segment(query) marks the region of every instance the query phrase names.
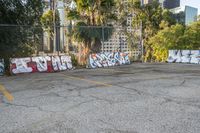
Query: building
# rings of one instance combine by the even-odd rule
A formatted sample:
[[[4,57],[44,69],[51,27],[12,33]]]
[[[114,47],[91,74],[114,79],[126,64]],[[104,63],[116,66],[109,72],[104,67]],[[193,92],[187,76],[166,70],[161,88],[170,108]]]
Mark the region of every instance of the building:
[[[167,9],[171,9],[175,8],[180,7],[180,0],[159,0],[160,4],[161,2],[162,7]]]
[[[189,25],[191,23],[197,21],[198,11],[198,9],[193,7],[187,6],[185,6],[185,25]]]
[[[190,6],[182,6],[181,4],[181,0],[159,0],[159,2],[163,8],[168,9],[173,13],[173,17],[175,18],[177,22],[185,25],[188,25],[193,22],[197,21],[198,11],[198,9]]]
[[[198,9],[190,6],[181,6],[183,7],[178,7],[170,10],[173,14],[173,16],[176,20],[177,22],[182,24],[187,25],[191,24],[193,22],[197,21],[198,11]]]
[[[149,4],[153,2],[154,1],[156,1],[160,3],[163,8],[170,9],[175,8],[180,6],[180,0],[141,0],[143,6],[143,4],[146,5],[144,4]]]
[[[179,0],[159,0],[159,1],[161,4],[163,8],[168,9],[173,13],[173,17],[175,18],[177,22],[185,25],[189,25],[191,23],[197,21],[198,9],[190,6],[183,6],[181,5],[181,1]]]

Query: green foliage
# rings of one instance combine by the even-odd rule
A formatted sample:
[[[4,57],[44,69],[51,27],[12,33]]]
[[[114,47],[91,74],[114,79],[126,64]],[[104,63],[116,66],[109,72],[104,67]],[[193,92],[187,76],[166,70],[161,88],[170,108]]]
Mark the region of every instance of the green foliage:
[[[131,18],[130,17],[134,16],[134,15],[137,11],[137,10],[141,8],[140,1],[136,0],[129,0],[126,2],[120,0],[116,0],[116,10],[115,10],[117,13],[117,20],[116,24],[121,27],[122,25],[122,27],[119,34],[123,33],[124,34],[125,34],[127,38],[126,39],[128,47],[130,50],[134,50],[137,49],[141,41],[141,34],[142,33],[138,32],[139,26],[134,26],[131,24],[127,23],[127,20]],[[127,29],[130,28],[131,28],[131,31]],[[134,19],[133,20],[134,22]]]
[[[197,18],[198,21],[200,21],[200,15],[198,15]]]
[[[186,31],[183,38],[183,42],[184,42],[188,49],[200,49],[200,19],[199,21],[195,22],[186,28]]]
[[[73,20],[79,20],[80,18],[79,14],[76,10],[72,10],[68,12],[68,17],[67,15],[68,19]]]
[[[175,20],[171,17],[173,15],[169,12],[170,11],[165,9],[163,10],[159,3],[157,1],[153,1],[151,4],[147,4],[142,6],[140,6],[140,0],[132,0],[135,4],[132,9],[135,15],[134,14],[133,21],[133,27],[138,28],[142,25],[142,33],[144,45],[145,52],[144,50],[145,56],[145,61],[150,61],[152,58],[152,46],[149,42],[149,38],[150,38],[156,34],[159,30],[163,28],[161,25],[161,23],[170,25],[175,24]]]
[[[41,0],[26,0],[26,2],[22,2],[22,0],[0,0],[0,14],[1,16],[0,23],[7,24],[11,24],[28,25],[36,25],[40,24],[40,17],[42,14],[43,9],[43,5]]]
[[[173,17],[173,13],[168,10],[169,9],[164,9],[162,12],[162,20],[160,21],[165,21],[166,22],[170,25],[172,25],[176,24],[176,21]]]
[[[104,27],[106,28],[99,27],[102,26],[108,26],[108,23],[116,19],[116,17],[114,13],[114,9],[115,5],[114,0],[76,0],[76,9],[68,9],[67,12],[67,16],[69,20],[73,20],[74,24],[71,30],[71,26],[68,31],[72,31],[69,35],[74,38],[75,41],[82,42],[86,45],[84,46],[87,47],[93,52],[99,52],[101,47],[101,40],[103,39],[105,40],[109,38],[112,34],[112,28]],[[106,33],[103,37],[102,33],[103,34],[102,32]]]
[[[16,57],[20,57],[29,56],[34,53],[38,48],[41,43],[42,39],[42,28],[38,27],[39,24],[40,26],[40,18],[42,14],[43,10],[43,5],[41,1],[42,0],[27,0],[23,3],[22,0],[0,0],[0,24],[5,24],[2,26],[0,26],[0,37],[1,35],[0,44],[0,58],[4,58],[7,64],[9,59],[9,58]],[[14,26],[9,26],[9,25],[13,25]],[[8,64],[6,67],[7,67],[8,70]]]
[[[181,25],[178,24],[170,27],[166,26],[164,29],[160,31],[154,36],[149,39],[149,44],[151,45],[152,51],[151,50],[153,58],[156,61],[162,61],[160,62],[166,61],[168,54],[168,49],[172,48],[173,49],[178,49],[182,46],[179,46],[180,42],[180,37],[183,36],[184,32],[184,27]]]
[[[52,38],[54,33],[54,14],[53,10],[49,10],[45,12],[44,12],[41,17],[40,20],[42,26],[44,30],[45,31],[50,35],[48,36]],[[59,25],[60,21],[59,23],[60,20],[59,19],[58,10],[56,10],[55,13],[55,26]]]
[[[103,31],[104,33],[104,39],[107,40],[111,34],[108,34],[112,32],[112,27],[87,27],[89,26],[85,23],[83,22],[79,22],[75,25],[77,26],[74,26],[73,33],[74,37],[77,38],[78,41],[81,42],[86,42],[92,38],[96,38],[101,39],[103,38],[102,33]]]
[[[195,22],[187,27],[183,27],[185,26],[179,24],[173,25],[169,27],[167,26],[161,30],[154,36],[149,39],[149,44],[151,45],[152,49],[152,55],[154,60],[157,61],[162,62],[166,61],[166,60],[168,56],[168,50],[173,49],[187,50],[196,49],[200,49],[200,21],[196,22]]]
[[[70,54],[71,58],[72,64],[74,67],[78,66],[78,60],[76,55],[72,54]]]
[[[44,12],[40,19],[40,21],[43,27],[48,33],[52,33],[53,31],[53,27],[54,23],[53,20],[53,11],[51,10],[47,10],[49,11]]]

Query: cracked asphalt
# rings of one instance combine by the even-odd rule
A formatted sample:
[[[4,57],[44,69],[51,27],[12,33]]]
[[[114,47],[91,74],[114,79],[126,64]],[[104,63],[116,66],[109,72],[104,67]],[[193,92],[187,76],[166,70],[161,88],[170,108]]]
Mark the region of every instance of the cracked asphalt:
[[[8,101],[0,91],[0,133],[88,133],[200,133],[200,66],[188,64],[139,64],[141,63],[102,69],[79,69],[71,71],[65,71],[57,73],[45,73],[25,74],[9,77],[0,77],[0,82],[14,97],[14,101]]]

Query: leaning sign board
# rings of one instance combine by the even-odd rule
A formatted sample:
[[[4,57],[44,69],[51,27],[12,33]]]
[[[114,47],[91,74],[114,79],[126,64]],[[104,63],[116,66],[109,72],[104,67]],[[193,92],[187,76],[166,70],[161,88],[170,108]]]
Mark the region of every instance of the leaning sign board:
[[[4,73],[5,68],[4,67],[4,59],[0,59],[0,75],[1,77]]]
[[[42,72],[53,72],[60,71],[69,70],[73,68],[72,65],[71,57],[69,56],[64,55],[62,56],[42,56],[34,57],[18,58],[14,58],[10,59],[10,70],[11,74],[29,73]]]
[[[96,68],[105,67],[116,66],[121,65],[130,64],[130,62],[129,58],[128,53],[116,52],[106,52],[102,53],[90,54],[88,61],[88,68]]]
[[[200,64],[200,50],[169,50],[168,62],[171,63],[181,63],[196,64]]]

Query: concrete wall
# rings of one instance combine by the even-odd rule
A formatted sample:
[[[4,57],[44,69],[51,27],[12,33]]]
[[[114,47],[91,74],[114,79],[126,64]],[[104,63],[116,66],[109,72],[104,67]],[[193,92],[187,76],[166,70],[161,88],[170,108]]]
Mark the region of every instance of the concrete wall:
[[[171,63],[176,63],[174,62],[179,63],[187,63],[196,64],[200,64],[200,50],[169,50],[168,62]]]
[[[72,65],[71,58],[72,57],[68,56],[62,55],[64,56],[42,56],[36,57],[18,58],[12,58],[10,61],[10,70],[11,74],[27,73],[42,72],[50,72],[61,71],[69,69],[72,69]]]
[[[90,54],[88,61],[88,67],[91,68],[105,67],[114,66],[128,64],[130,64],[130,59],[129,61],[128,53],[112,52],[114,53],[110,52],[112,53],[108,52],[106,52],[104,53]]]

